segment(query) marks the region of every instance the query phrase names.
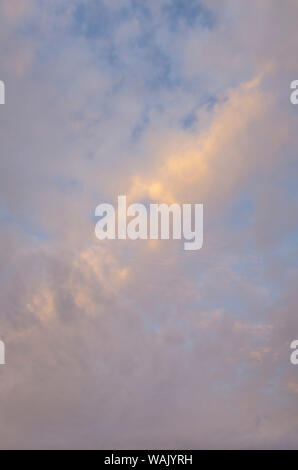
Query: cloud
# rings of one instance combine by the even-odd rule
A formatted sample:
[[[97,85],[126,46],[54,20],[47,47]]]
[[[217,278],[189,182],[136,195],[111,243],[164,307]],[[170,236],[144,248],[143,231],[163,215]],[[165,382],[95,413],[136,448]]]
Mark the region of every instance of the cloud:
[[[17,8],[5,1],[1,2],[0,57],[7,94],[6,105],[1,107],[0,244],[1,339],[6,343],[6,366],[0,369],[0,399],[1,407],[0,440],[2,449],[27,448],[296,448],[297,418],[295,369],[290,362],[290,344],[297,332],[296,191],[296,111],[289,103],[289,85],[296,67],[295,49],[297,5],[293,0],[283,5],[267,1],[245,4],[230,0],[222,4],[209,0],[202,2],[125,2],[121,0],[94,2],[18,2]],[[101,202],[115,202],[119,194],[127,194],[131,201],[191,202],[204,203],[204,247],[196,253],[185,253],[179,241],[98,241],[94,234],[94,208]],[[192,116],[189,126],[184,125],[186,116]]]

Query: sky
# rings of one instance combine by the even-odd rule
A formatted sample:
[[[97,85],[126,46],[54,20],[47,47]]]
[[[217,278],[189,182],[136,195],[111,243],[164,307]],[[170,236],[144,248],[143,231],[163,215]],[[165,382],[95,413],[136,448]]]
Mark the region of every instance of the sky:
[[[6,365],[0,367],[0,449],[293,449],[298,447],[298,367],[290,363],[290,343],[298,338],[297,293],[298,270],[297,109],[290,101],[290,83],[298,77],[297,0],[260,0],[150,0],[0,0],[0,78],[6,86],[6,102],[0,109],[0,337],[6,347]],[[115,203],[122,193],[132,202],[200,203],[204,205],[204,245],[200,251],[183,251],[183,241],[99,240],[95,237],[94,210],[99,203]]]

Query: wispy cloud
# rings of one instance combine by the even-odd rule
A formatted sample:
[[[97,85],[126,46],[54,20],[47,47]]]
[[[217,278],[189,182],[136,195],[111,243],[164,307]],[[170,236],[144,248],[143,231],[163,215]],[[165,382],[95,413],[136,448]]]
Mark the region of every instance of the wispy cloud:
[[[6,105],[0,107],[1,170],[0,175],[0,296],[1,300],[0,339],[6,342],[6,366],[0,368],[1,448],[292,448],[297,446],[297,389],[294,368],[290,362],[290,343],[297,334],[297,185],[297,114],[289,99],[289,85],[297,72],[296,46],[298,5],[292,0],[285,5],[274,2],[198,1],[68,1],[3,0],[0,6],[1,78],[6,84]],[[205,208],[204,248],[196,253],[186,253],[177,241],[98,241],[94,235],[94,209],[99,202],[115,202],[118,194],[126,194],[131,201],[153,200],[203,203]]]

